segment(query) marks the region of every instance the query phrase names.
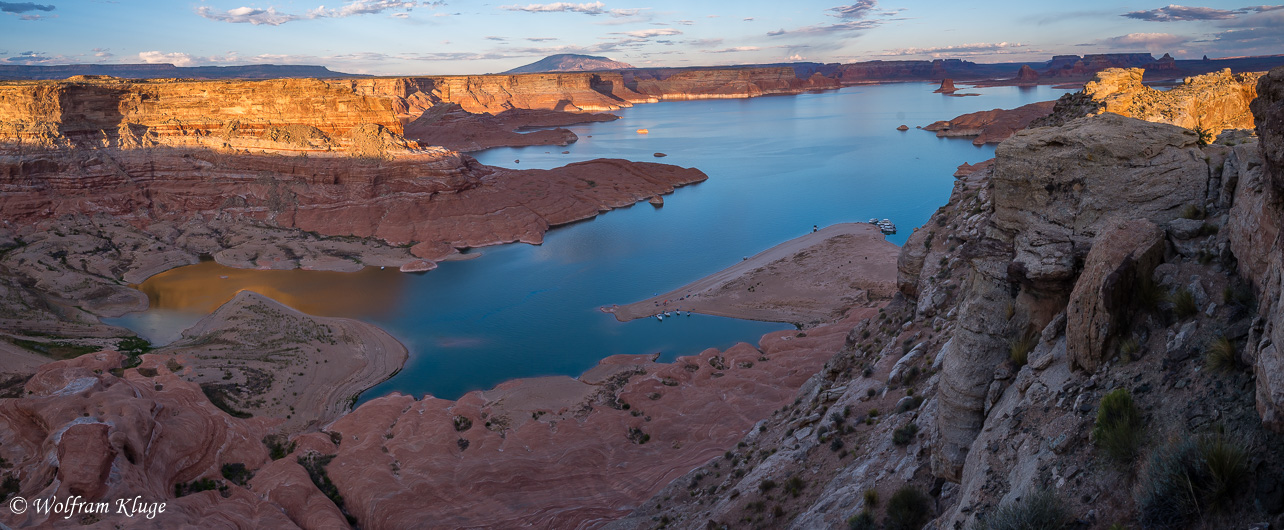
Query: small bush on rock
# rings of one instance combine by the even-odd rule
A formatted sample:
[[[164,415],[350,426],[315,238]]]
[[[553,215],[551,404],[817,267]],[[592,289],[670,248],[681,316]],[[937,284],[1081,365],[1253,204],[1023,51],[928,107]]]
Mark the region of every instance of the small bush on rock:
[[[1074,520],[1051,491],[1042,490],[1016,502],[1007,503],[1001,506],[983,522],[979,520],[972,526],[973,530],[1060,530],[1066,527]]]
[[[925,494],[913,487],[907,485],[895,492],[889,500],[887,506],[887,515],[884,525],[884,530],[920,530],[931,518],[934,512],[931,499]]]
[[[1128,390],[1124,388],[1119,388],[1107,394],[1102,398],[1093,432],[1096,445],[1105,451],[1110,458],[1122,463],[1129,463],[1134,459],[1144,433],[1144,425],[1140,410],[1136,406]]]

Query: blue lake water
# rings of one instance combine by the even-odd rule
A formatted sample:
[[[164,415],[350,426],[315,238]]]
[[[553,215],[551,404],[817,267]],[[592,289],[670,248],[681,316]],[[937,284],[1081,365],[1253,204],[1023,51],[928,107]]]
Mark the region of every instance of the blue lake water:
[[[1054,99],[1067,91],[1046,87],[969,89],[980,97],[947,97],[933,93],[934,84],[916,83],[856,87],[803,95],[645,104],[618,111],[619,121],[570,127],[581,139],[568,147],[499,148],[473,154],[484,164],[522,168],[551,168],[577,161],[608,157],[699,167],[711,177],[706,182],[676,190],[658,210],[645,202],[550,231],[541,246],[514,244],[474,250],[484,255],[474,260],[444,263],[426,274],[397,276],[397,289],[368,289],[383,310],[335,312],[369,321],[392,333],[411,350],[410,360],[399,374],[362,395],[362,401],[394,392],[451,399],[513,378],[560,374],[577,376],[608,355],[660,352],[665,360],[714,347],[725,348],[743,340],[754,344],[762,334],[792,326],[698,315],[664,320],[644,319],[622,324],[596,309],[602,305],[631,302],[684,285],[776,244],[833,223],[890,217],[902,231],[888,238],[898,245],[948,199],[956,166],[992,158],[993,146],[974,147],[967,139],[939,139],[914,127],[966,113]],[[111,321],[156,338],[157,329],[198,318],[199,311],[154,310]],[[328,275],[316,285],[345,281]],[[894,130],[905,123],[910,131]]]

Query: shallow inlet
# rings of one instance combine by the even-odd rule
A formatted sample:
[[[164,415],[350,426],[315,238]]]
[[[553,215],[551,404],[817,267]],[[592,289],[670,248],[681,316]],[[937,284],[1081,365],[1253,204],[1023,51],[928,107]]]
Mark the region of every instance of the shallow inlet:
[[[356,317],[379,325],[407,344],[412,356],[401,373],[362,395],[362,401],[394,392],[451,399],[513,378],[558,374],[577,376],[607,355],[661,352],[663,361],[742,341],[755,343],[761,335],[791,325],[699,316],[621,323],[596,309],[603,305],[631,302],[673,289],[783,241],[808,233],[813,226],[889,217],[901,231],[888,239],[900,244],[948,198],[956,166],[993,157],[993,146],[974,147],[968,139],[941,139],[912,127],[970,112],[1056,99],[1068,90],[1007,87],[967,90],[984,95],[959,99],[932,93],[936,84],[908,83],[847,88],[839,91],[735,100],[703,100],[640,105],[622,110],[618,121],[570,127],[581,139],[567,147],[499,148],[473,154],[484,164],[524,168],[549,168],[593,158],[622,158],[698,167],[711,177],[706,182],[677,190],[658,210],[645,202],[548,232],[543,246],[516,244],[480,249],[481,259],[444,263],[433,272],[411,275],[369,269],[352,275],[303,271],[235,271],[245,282],[284,293],[281,301],[315,314]],[[172,336],[210,310],[210,301],[175,308],[160,307],[112,321],[153,337]],[[179,279],[148,293],[163,306],[235,276],[204,264],[170,271],[153,279]]]

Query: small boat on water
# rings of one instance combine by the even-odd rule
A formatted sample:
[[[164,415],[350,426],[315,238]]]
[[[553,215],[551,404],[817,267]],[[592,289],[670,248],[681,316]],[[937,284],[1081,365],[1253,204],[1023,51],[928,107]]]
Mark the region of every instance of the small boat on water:
[[[663,321],[663,316],[658,314],[656,315],[655,315],[658,321]]]
[[[872,218],[869,220],[869,224],[873,224],[877,227],[885,234],[895,234],[897,231],[896,227],[890,220],[885,218],[880,221],[876,219]]]

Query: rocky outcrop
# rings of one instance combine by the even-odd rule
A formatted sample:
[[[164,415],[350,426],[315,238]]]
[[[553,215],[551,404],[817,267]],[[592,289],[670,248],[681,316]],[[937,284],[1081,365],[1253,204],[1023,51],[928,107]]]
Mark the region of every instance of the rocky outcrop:
[[[350,410],[355,397],[401,370],[407,358],[407,349],[390,335],[372,325],[348,319],[309,316],[252,291],[240,291],[229,301],[185,331],[181,339],[153,354],[169,356],[185,368],[177,372],[187,380],[199,384],[206,394],[216,398],[225,409],[260,417],[277,419],[274,432],[289,434],[310,430],[333,421]]]
[[[1245,357],[1252,364],[1257,381],[1256,394],[1257,409],[1264,423],[1275,430],[1284,430],[1284,342],[1284,306],[1280,301],[1280,293],[1284,291],[1284,216],[1280,215],[1284,208],[1284,69],[1277,68],[1261,78],[1258,88],[1259,97],[1251,104],[1261,149],[1255,154],[1252,144],[1234,147],[1223,168],[1224,193],[1233,198],[1228,227],[1231,233],[1230,246],[1238,260],[1239,271],[1253,281],[1259,301],[1258,312],[1259,318],[1246,342]]]
[[[1164,232],[1150,220],[1136,219],[1109,228],[1097,237],[1086,257],[1084,266],[1070,295],[1066,310],[1066,352],[1072,365],[1093,373],[1106,358],[1106,354],[1124,327],[1131,310],[1136,309],[1131,299],[1152,276],[1154,270],[1163,260],[1165,248]]]
[[[198,387],[172,374],[157,358],[145,357],[140,368],[120,371],[122,356],[114,352],[103,352],[45,365],[27,384],[24,398],[0,400],[0,455],[7,463],[4,475],[18,481],[17,495],[35,499],[83,495],[86,502],[109,501],[115,513],[114,499],[140,498],[145,503],[165,503],[164,513],[151,519],[114,513],[97,516],[77,514],[69,520],[58,514],[40,513],[33,508],[20,515],[4,510],[0,522],[13,527],[100,524],[156,528],[238,521],[251,526],[295,527],[279,509],[244,490],[206,491],[175,498],[176,484],[187,484],[203,478],[220,478],[224,464],[243,464],[253,470],[268,461],[268,451],[260,442],[265,432],[263,421],[233,419],[212,406]]]
[[[1000,142],[1012,136],[1015,132],[1026,128],[1034,121],[1050,114],[1056,103],[1052,101],[1028,104],[1014,109],[996,109],[965,114],[947,121],[938,121],[921,128],[930,131],[934,131],[938,137],[974,137],[973,144],[978,145]]]
[[[939,93],[952,94],[958,90],[954,84],[953,79],[946,78],[942,80],[939,87],[933,93]]]
[[[1017,74],[1016,81],[1020,84],[1037,84],[1040,78],[1039,74],[1032,68],[1028,65],[1022,65]]]
[[[1141,68],[1122,69],[1114,68],[1102,71],[1078,93],[1064,95],[1051,116],[1035,125],[1059,125],[1078,117],[1103,113],[1112,113],[1159,123],[1166,123],[1206,133],[1206,141],[1210,142],[1226,129],[1252,129],[1253,117],[1248,107],[1257,94],[1256,87],[1260,73],[1231,74],[1230,69],[1199,76],[1188,77],[1183,84],[1166,91],[1159,91],[1141,84],[1144,72]]]
[[[998,147],[994,185],[995,208],[994,223],[998,229],[1013,236],[1014,252],[1013,268],[1018,280],[1042,284],[1072,281],[1093,240],[1109,226],[1133,218],[1144,218],[1160,224],[1180,217],[1187,206],[1201,208],[1207,200],[1209,172],[1202,152],[1197,147],[1198,135],[1180,127],[1151,123],[1107,113],[1098,117],[1077,120],[1059,128],[1037,128],[1020,132]]]

